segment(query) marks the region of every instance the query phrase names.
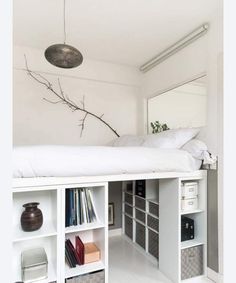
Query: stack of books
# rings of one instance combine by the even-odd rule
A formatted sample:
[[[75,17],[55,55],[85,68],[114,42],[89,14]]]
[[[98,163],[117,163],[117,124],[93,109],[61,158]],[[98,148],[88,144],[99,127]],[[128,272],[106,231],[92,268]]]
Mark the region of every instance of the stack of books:
[[[77,188],[73,189],[67,189],[66,192],[66,209],[65,226],[67,227],[75,225],[75,226],[80,225],[86,223],[92,223],[97,221],[97,218],[93,200],[91,190],[88,188]]]
[[[79,236],[75,236],[75,248],[74,246],[70,240],[68,238],[65,242],[65,257],[66,261],[70,268],[73,268],[77,266],[77,265],[81,265],[98,261],[100,260],[100,251],[94,243],[83,243]]]
[[[72,243],[68,238],[65,242],[65,256],[67,264],[72,268],[76,267],[76,265],[83,265],[84,263],[84,245],[79,236],[76,236],[75,240],[76,246],[75,244],[75,248]]]

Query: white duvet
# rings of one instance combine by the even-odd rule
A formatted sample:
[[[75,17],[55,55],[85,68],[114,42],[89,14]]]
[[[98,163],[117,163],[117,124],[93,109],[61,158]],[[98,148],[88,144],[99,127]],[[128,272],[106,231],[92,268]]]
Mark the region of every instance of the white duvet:
[[[175,149],[164,149],[141,147],[116,147],[94,146],[64,146],[47,145],[43,146],[35,146],[15,147],[13,151],[13,177],[59,177],[111,175],[122,174],[162,172],[191,172],[199,169],[201,165],[201,161],[196,159],[190,155],[187,151]]]

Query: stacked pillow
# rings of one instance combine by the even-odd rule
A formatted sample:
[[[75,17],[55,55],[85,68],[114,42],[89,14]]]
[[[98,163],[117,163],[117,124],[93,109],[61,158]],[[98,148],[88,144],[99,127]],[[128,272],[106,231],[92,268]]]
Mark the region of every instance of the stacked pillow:
[[[174,129],[165,131],[157,134],[153,134],[144,136],[126,135],[120,137],[115,140],[112,145],[118,147],[132,147],[136,146],[149,147],[163,149],[179,149],[184,150],[190,153],[195,159],[203,160],[203,164],[212,164],[216,162],[216,157],[212,156],[208,151],[206,144],[197,138],[200,136],[200,130],[202,133],[202,128],[182,128],[178,129]]]
[[[183,128],[179,129],[174,129],[161,132],[161,133],[142,136],[127,135],[119,137],[113,144],[113,146],[123,147],[132,146],[138,146],[151,147],[163,149],[178,149],[198,135],[200,131],[200,128]]]

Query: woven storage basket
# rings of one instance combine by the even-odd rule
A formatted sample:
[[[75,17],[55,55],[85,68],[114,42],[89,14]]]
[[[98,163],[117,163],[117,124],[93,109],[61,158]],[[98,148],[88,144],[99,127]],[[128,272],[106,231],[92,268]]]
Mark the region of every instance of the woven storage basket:
[[[146,243],[145,230],[145,226],[137,222],[136,223],[136,243],[140,245],[143,249],[145,249]]]
[[[152,255],[158,259],[159,257],[159,235],[153,231],[149,229],[148,230],[148,240],[149,238],[148,244],[149,242],[148,248],[148,252]]]
[[[149,213],[153,214],[155,216],[159,217],[159,205],[155,203],[151,202],[149,202]]]
[[[127,193],[125,193],[125,202],[131,205],[133,205],[133,196],[131,194]]]
[[[158,232],[159,230],[159,221],[158,219],[153,217],[150,215],[148,215],[147,222],[148,226]]]
[[[69,279],[66,280],[66,283],[105,283],[105,273],[103,269],[102,271],[100,271],[83,275]]]
[[[146,209],[146,203],[145,199],[135,196],[135,206],[140,209],[145,211]]]
[[[183,280],[197,276],[199,276],[203,274],[203,246],[201,245],[199,246],[188,248],[181,250],[181,279]]]
[[[133,207],[129,205],[125,204],[125,213],[126,213],[131,216],[133,217]]]
[[[132,239],[133,237],[133,222],[132,218],[131,218],[127,216],[125,216],[125,233],[128,237]]]
[[[135,209],[135,218],[140,221],[144,223],[145,225],[146,221],[146,217],[145,213],[137,209]]]

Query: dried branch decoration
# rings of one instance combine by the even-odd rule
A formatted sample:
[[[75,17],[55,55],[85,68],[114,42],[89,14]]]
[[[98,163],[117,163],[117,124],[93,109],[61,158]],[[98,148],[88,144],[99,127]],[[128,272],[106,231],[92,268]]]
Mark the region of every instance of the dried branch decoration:
[[[86,119],[90,116],[97,119],[107,127],[118,137],[120,136],[115,129],[110,126],[103,118],[104,114],[100,115],[100,116],[91,112],[86,109],[85,104],[85,96],[82,97],[84,98],[80,101],[81,105],[82,106],[80,106],[70,99],[67,94],[63,91],[59,77],[58,79],[58,83],[59,91],[55,90],[52,83],[46,78],[40,74],[36,72],[29,69],[27,59],[25,55],[25,62],[27,74],[37,82],[41,84],[47,88],[57,99],[56,101],[53,101],[46,98],[42,98],[46,101],[50,103],[55,104],[61,103],[66,105],[72,112],[79,111],[84,112],[84,116],[81,120],[80,118],[80,122],[79,126],[81,127],[80,136],[81,138],[83,133],[85,126]]]

